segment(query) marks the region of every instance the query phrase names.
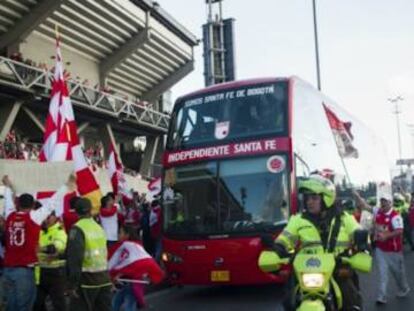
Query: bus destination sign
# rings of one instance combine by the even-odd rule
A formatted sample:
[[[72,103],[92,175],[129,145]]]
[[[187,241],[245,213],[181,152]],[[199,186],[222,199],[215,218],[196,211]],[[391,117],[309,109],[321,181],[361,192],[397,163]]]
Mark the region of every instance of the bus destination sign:
[[[235,143],[227,144],[184,150],[168,152],[164,152],[164,166],[168,167],[173,165],[189,163],[194,161],[218,159],[219,158],[225,158],[239,156],[266,154],[278,151],[289,151],[289,139],[285,137],[281,137],[279,138],[274,138]]]

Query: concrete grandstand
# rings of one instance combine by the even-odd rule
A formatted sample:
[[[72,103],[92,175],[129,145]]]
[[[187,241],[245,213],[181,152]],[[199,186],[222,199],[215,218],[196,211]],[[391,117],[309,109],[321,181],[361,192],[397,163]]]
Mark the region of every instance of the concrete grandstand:
[[[193,48],[198,42],[195,36],[187,30],[157,4],[146,0],[9,0],[0,2],[0,143],[13,130],[28,143],[41,143],[44,129],[43,125],[47,114],[54,58],[55,25],[59,27],[62,38],[62,51],[65,64],[67,80],[80,134],[86,149],[100,140],[106,150],[112,139],[120,147],[122,160],[127,167],[141,172],[143,176],[152,176],[151,166],[158,163],[164,135],[168,129],[169,113],[164,111],[161,95],[194,69]],[[133,139],[145,136],[147,141],[145,151],[141,154],[133,149]]]

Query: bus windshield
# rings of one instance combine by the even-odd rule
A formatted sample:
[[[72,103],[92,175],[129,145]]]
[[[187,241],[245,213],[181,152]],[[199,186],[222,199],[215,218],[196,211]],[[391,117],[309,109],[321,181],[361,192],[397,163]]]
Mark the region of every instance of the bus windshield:
[[[185,98],[178,102],[173,113],[170,133],[167,144],[167,149],[177,149],[190,146],[234,140],[236,138],[244,138],[253,136],[280,135],[287,133],[288,82],[284,81],[248,86],[211,93],[205,93],[197,96]]]
[[[285,224],[289,213],[288,177],[286,168],[276,173],[269,171],[267,163],[270,156],[262,157],[218,161],[173,168],[166,171],[165,181],[170,187],[166,186],[163,199],[164,209],[164,227],[166,235],[180,236],[187,237],[205,235],[215,235],[244,233],[273,232],[277,226]],[[283,156],[284,161],[287,157]]]

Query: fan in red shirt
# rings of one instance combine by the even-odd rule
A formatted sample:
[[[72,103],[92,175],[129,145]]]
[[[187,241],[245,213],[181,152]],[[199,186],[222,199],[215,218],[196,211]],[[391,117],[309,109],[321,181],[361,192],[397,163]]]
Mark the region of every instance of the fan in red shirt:
[[[6,218],[5,233],[5,240],[4,275],[8,310],[31,310],[35,298],[36,288],[34,274],[34,266],[37,262],[37,249],[42,222],[58,207],[58,203],[67,192],[69,187],[73,187],[75,181],[72,175],[67,186],[62,187],[56,192],[54,196],[38,209],[34,210],[36,203],[33,196],[26,193],[19,196],[17,201],[18,205],[16,210],[14,203],[12,183],[7,176],[4,176],[2,181],[5,186],[5,214]]]
[[[114,296],[112,306],[114,311],[120,311],[122,304],[126,310],[130,310],[135,309],[136,305],[140,308],[145,306],[144,295],[144,284],[143,279],[147,277],[156,284],[162,281],[164,273],[155,261],[144,249],[139,241],[138,233],[133,227],[127,226],[121,226],[120,235],[120,241],[112,246],[109,250],[109,256],[108,267],[110,274],[118,289]]]
[[[131,201],[130,204],[126,204],[125,215],[125,225],[131,226],[137,230],[138,233],[140,225],[141,218],[141,214],[137,205],[134,201]]]

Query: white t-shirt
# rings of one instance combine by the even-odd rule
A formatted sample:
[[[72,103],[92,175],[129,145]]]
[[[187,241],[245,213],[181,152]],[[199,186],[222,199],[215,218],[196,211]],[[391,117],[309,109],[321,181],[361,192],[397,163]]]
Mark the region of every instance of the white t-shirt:
[[[113,215],[108,217],[104,217],[100,216],[100,218],[101,224],[105,232],[107,240],[110,241],[118,241],[118,214],[116,213]]]

